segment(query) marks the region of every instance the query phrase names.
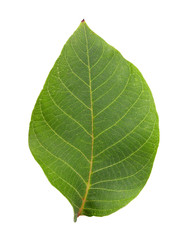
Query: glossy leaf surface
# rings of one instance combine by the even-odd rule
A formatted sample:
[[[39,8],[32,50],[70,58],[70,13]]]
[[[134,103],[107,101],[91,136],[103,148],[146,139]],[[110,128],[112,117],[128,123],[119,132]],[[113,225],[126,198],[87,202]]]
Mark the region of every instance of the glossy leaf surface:
[[[58,189],[69,201],[72,205],[74,210],[74,219],[81,215],[94,216],[103,216],[111,214],[124,206],[137,196],[145,184],[150,174],[157,149],[159,140],[158,118],[151,92],[140,72],[135,66],[123,58],[119,52],[90,30],[86,23],[82,22],[78,28],[65,44],[61,53],[50,73],[34,107],[30,124],[29,137],[29,146],[34,157],[42,168],[52,185]]]

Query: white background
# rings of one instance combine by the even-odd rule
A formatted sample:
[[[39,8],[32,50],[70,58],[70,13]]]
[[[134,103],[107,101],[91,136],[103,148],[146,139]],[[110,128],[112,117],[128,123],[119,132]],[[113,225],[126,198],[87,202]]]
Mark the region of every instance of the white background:
[[[154,240],[172,239],[185,240],[185,184],[185,53],[185,2],[178,0],[170,1],[160,0],[139,0],[115,1],[94,0],[36,1],[17,1],[0,0],[0,125],[0,236],[2,240],[23,240],[96,239]],[[68,201],[49,183],[42,170],[31,155],[28,146],[28,129],[32,110],[48,74],[58,56],[64,44],[80,23],[83,17],[91,29],[120,51],[124,57],[136,65],[144,76],[153,93],[160,120],[160,144],[151,176],[141,194],[124,208],[109,216],[100,218],[94,217],[79,217],[77,223],[73,223],[73,211]]]

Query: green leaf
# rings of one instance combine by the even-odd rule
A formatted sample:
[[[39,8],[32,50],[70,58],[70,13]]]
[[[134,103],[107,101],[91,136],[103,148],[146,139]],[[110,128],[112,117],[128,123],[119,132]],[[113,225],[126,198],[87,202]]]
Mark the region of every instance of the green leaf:
[[[119,52],[90,30],[86,23],[82,21],[79,27],[68,40],[50,73],[38,98],[32,114],[29,132],[29,146],[34,157],[41,167],[52,185],[58,189],[69,201],[73,207],[75,221],[79,215],[94,216],[103,216],[111,214],[124,206],[137,196],[145,184],[150,174],[157,149],[159,140],[159,134],[158,117],[151,92],[139,70],[132,64],[123,58]]]

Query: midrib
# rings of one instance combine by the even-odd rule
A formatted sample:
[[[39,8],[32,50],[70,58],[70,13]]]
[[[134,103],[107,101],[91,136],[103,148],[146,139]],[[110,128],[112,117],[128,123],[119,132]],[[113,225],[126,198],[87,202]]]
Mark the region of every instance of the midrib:
[[[82,204],[78,212],[77,216],[78,218],[81,214],[84,208],[84,207],[87,197],[90,187],[91,176],[92,172],[93,160],[93,148],[94,142],[93,125],[93,110],[92,93],[91,78],[91,74],[90,63],[89,56],[88,41],[86,32],[85,23],[82,24],[84,24],[84,28],[86,43],[87,58],[88,62],[89,81],[90,95],[90,100],[91,120],[92,130],[91,139],[92,137],[91,144],[91,153],[90,168],[89,173],[88,180],[86,188],[86,191],[83,199]]]

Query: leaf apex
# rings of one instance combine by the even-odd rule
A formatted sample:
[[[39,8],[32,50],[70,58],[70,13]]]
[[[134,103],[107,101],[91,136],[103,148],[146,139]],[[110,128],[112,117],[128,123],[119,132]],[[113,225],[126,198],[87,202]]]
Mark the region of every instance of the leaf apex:
[[[85,19],[82,19],[81,23],[85,23]]]
[[[74,222],[77,222],[77,216],[78,218],[77,214],[74,214]]]

